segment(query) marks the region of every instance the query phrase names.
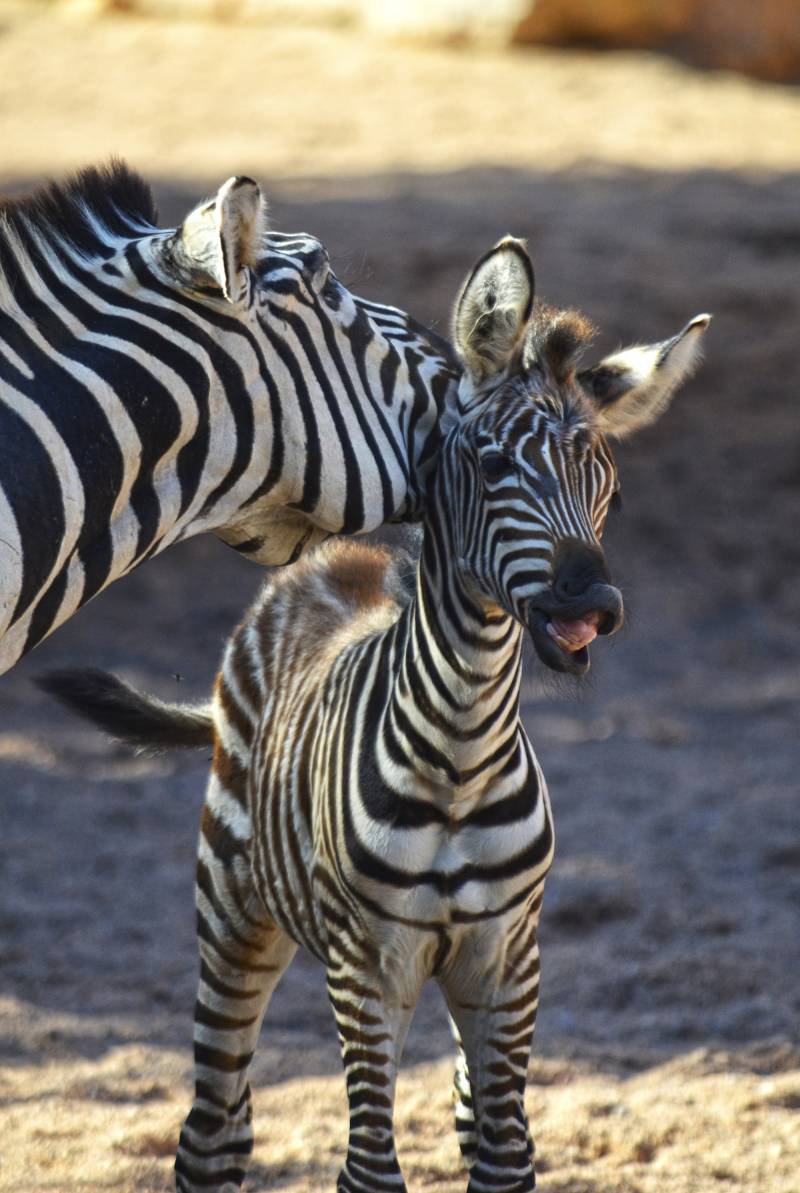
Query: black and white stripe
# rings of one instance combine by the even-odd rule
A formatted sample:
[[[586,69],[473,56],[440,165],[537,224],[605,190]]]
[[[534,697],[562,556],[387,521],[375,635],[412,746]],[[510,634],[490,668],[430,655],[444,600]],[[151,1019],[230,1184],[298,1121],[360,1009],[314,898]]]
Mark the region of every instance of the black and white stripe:
[[[209,529],[260,563],[285,563],[331,533],[363,533],[390,519],[419,516],[419,485],[436,442],[436,418],[455,373],[447,344],[396,309],[359,299],[337,281],[323,246],[311,236],[270,232],[261,191],[249,178],[230,179],[213,199],[192,211],[178,230],[159,230],[149,188],[122,163],[0,205],[0,669],[4,670],[107,584],[175,541]]]
[[[469,1193],[528,1193],[536,1181],[523,1095],[539,990],[538,918],[555,839],[546,783],[519,714],[522,642],[527,628],[545,664],[578,674],[587,668],[586,647],[570,641],[570,625],[612,633],[622,621],[622,601],[609,579],[599,540],[618,479],[605,435],[632,428],[628,402],[655,409],[682,339],[652,349],[652,372],[626,368],[621,355],[579,375],[575,364],[588,328],[576,314],[532,309],[532,270],[521,242],[503,241],[469,277],[456,313],[456,341],[466,367],[458,398],[449,405],[444,439],[427,498],[421,556],[409,591],[409,560],[352,543],[331,543],[271,580],[228,643],[210,710],[186,710],[153,702],[109,677],[71,673],[50,679],[48,688],[105,728],[141,745],[214,743],[214,758],[201,829],[196,883],[201,971],[195,1017],[196,1094],[181,1135],[176,1165],[177,1187],[185,1193],[239,1188],[253,1140],[247,1071],[270,994],[300,944],[324,961],[342,1049],[350,1111],[349,1151],[336,1187],[347,1193],[400,1193],[405,1187],[394,1145],[392,1101],[403,1044],[422,983],[433,976],[444,990],[458,1049],[454,1088],[458,1139],[469,1170]],[[601,401],[596,390],[612,374],[618,393]]]

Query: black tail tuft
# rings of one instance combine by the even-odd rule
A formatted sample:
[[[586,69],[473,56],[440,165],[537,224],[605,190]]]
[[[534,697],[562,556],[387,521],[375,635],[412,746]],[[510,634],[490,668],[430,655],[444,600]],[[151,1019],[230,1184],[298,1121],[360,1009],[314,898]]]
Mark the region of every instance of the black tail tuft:
[[[139,692],[112,674],[98,670],[77,668],[49,672],[36,678],[37,686],[57,699],[74,712],[115,738],[130,744],[143,751],[154,753],[170,748],[201,748],[213,744],[214,737],[212,716],[209,708],[169,704]]]

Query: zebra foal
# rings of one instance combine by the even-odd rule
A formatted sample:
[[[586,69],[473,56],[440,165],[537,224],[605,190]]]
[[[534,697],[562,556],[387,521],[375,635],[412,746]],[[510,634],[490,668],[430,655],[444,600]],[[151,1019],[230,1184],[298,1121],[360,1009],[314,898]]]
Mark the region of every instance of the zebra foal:
[[[228,642],[210,710],[160,704],[101,673],[62,672],[46,680],[48,689],[113,734],[144,746],[214,744],[214,756],[199,840],[197,909],[201,972],[195,1018],[196,1099],[181,1134],[176,1164],[177,1187],[185,1193],[239,1188],[253,1141],[247,1070],[270,995],[299,944],[323,961],[341,1044],[350,1110],[349,1147],[337,1188],[344,1193],[386,1193],[405,1189],[393,1137],[393,1098],[400,1055],[421,985],[433,976],[443,990],[456,1033],[455,1120],[472,1193],[524,1193],[536,1183],[523,1095],[540,985],[537,922],[554,845],[547,786],[518,712],[523,632],[527,629],[544,664],[578,676],[588,668],[590,641],[619,628],[624,612],[599,542],[618,484],[608,440],[652,421],[695,361],[708,317],[702,315],[666,343],[621,352],[580,373],[576,365],[590,330],[579,315],[533,306],[533,270],[522,242],[507,238],[483,258],[468,277],[454,315],[456,344],[465,368],[458,395],[446,411],[443,444],[427,498],[422,550],[412,594],[403,585],[404,562],[382,549],[343,543],[328,544],[269,582]]]

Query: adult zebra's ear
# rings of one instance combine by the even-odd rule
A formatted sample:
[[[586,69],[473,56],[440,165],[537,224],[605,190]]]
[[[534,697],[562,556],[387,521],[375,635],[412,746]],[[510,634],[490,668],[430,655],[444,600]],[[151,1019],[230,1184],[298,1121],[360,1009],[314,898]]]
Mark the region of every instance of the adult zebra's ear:
[[[456,347],[472,380],[478,383],[505,369],[519,351],[531,317],[534,295],[534,272],[524,241],[509,236],[502,240],[476,264],[466,281],[456,305],[453,320],[453,336]]]
[[[249,177],[237,176],[225,182],[214,198],[198,206],[187,216],[170,245],[170,255],[184,282],[199,287],[210,282],[219,287],[230,303],[239,303],[248,296],[250,285],[249,271],[263,254],[267,228],[267,205],[258,185]]]
[[[577,379],[597,409],[600,428],[608,435],[622,438],[655,421],[665,410],[675,390],[694,370],[701,360],[703,336],[712,319],[709,314],[701,314],[692,319],[675,337],[654,345],[630,347],[607,357],[594,367],[579,373]]]

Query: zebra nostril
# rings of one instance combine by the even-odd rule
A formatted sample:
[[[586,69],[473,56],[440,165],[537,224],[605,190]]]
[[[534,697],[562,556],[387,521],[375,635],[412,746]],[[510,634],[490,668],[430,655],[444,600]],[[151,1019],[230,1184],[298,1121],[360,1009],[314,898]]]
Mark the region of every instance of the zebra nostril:
[[[582,585],[568,578],[559,578],[556,583],[556,591],[561,595],[568,597],[579,596],[582,590]]]
[[[600,636],[613,634],[621,621],[621,615],[616,616],[606,610],[601,616],[597,631]]]
[[[561,541],[557,549],[554,562],[553,592],[556,597],[566,601],[580,599],[597,584],[609,584],[610,579],[602,550],[597,546],[575,539]]]
[[[553,586],[554,595],[563,600],[573,600],[582,596],[591,588],[596,579],[595,575],[590,577],[583,573],[567,572],[562,571],[555,579]]]

